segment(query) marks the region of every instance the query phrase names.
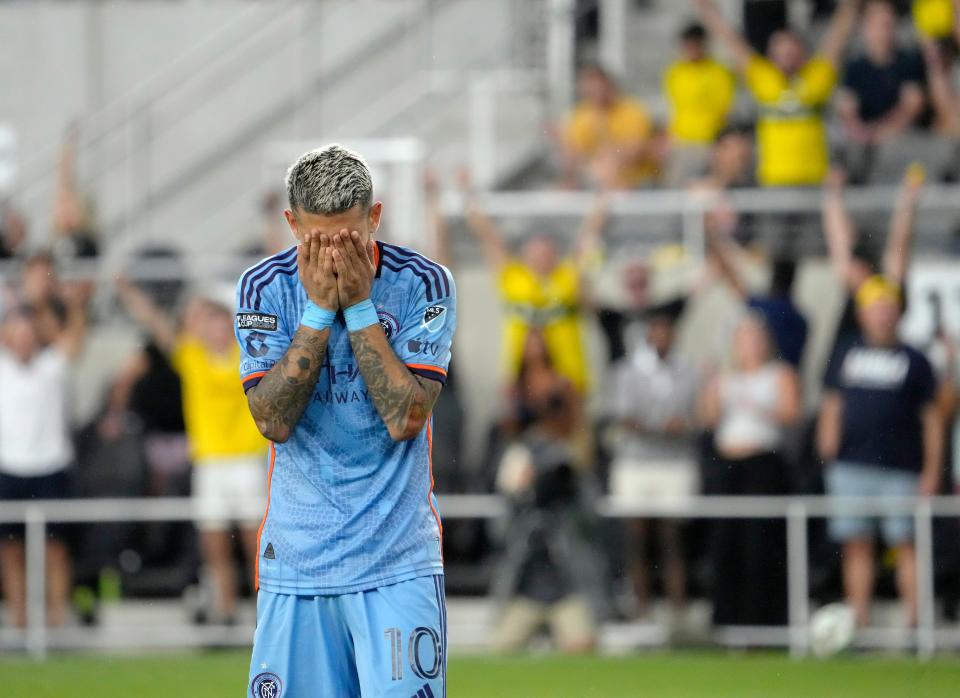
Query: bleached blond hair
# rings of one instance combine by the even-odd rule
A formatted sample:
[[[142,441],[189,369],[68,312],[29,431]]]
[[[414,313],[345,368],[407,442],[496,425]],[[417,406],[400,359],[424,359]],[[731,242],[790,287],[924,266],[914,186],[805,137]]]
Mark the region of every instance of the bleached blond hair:
[[[373,194],[372,178],[368,165],[359,154],[338,144],[332,144],[304,153],[287,171],[286,186],[289,204],[292,210],[300,210],[314,214],[327,215],[339,214],[359,205],[365,210],[371,205]]]

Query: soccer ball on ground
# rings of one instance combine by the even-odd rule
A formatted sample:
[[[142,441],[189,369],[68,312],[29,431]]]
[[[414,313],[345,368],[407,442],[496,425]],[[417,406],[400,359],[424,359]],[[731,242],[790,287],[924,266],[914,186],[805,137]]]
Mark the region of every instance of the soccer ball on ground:
[[[854,638],[856,627],[855,613],[851,607],[843,603],[833,603],[821,608],[813,614],[810,624],[810,642],[813,653],[819,657],[827,657],[836,655],[849,647]]]

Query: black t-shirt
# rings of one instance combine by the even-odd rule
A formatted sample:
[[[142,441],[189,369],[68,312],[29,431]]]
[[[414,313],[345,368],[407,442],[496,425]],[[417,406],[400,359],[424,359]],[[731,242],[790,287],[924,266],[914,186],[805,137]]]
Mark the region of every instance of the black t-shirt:
[[[135,384],[132,391],[130,409],[141,418],[145,431],[173,434],[183,433],[185,429],[182,407],[182,398],[180,378],[167,357],[151,340],[144,348],[148,361],[148,370]]]
[[[892,61],[885,65],[876,65],[865,56],[859,56],[848,63],[845,68],[844,85],[858,96],[859,104],[859,117],[866,122],[876,121],[887,115],[897,104],[902,86],[908,83],[923,85],[925,81],[924,63],[920,55],[912,51],[897,51]]]
[[[928,360],[918,351],[904,344],[888,347],[872,347],[860,340],[851,344],[831,367],[826,380],[827,387],[840,393],[843,400],[841,442],[837,460],[888,467],[913,472],[922,471],[923,445],[921,417],[923,408],[934,399],[936,385],[933,370]]]

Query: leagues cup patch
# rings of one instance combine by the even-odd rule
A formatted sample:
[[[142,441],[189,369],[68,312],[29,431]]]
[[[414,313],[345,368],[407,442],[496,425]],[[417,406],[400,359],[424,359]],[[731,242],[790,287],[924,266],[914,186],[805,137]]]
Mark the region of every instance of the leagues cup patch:
[[[255,677],[251,685],[251,689],[253,698],[281,698],[282,689],[282,685],[281,681],[277,675],[272,673],[261,673]]]
[[[237,327],[241,330],[250,330],[277,331],[278,327],[278,318],[274,315],[249,312],[237,313]]]
[[[424,312],[422,326],[430,332],[436,332],[443,328],[446,318],[446,313],[447,309],[441,305],[430,305]]]

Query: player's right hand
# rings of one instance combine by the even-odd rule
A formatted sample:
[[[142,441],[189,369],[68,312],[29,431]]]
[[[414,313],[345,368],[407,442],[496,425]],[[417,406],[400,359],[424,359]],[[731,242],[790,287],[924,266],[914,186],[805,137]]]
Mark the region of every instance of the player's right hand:
[[[333,265],[332,246],[329,236],[314,232],[308,232],[298,247],[298,268],[300,279],[306,291],[309,300],[322,308],[335,311],[340,309],[337,283]]]

